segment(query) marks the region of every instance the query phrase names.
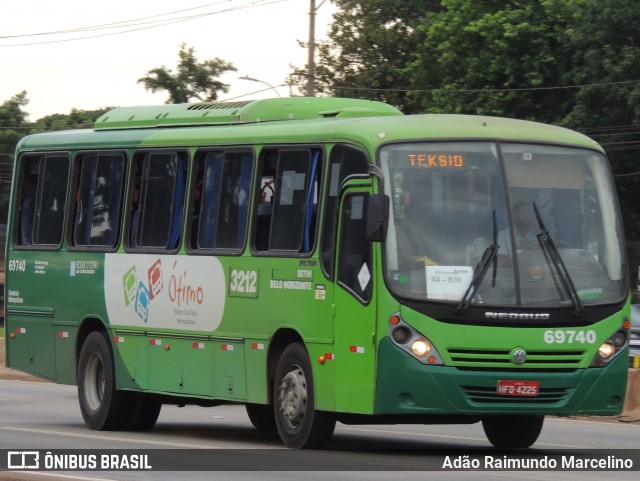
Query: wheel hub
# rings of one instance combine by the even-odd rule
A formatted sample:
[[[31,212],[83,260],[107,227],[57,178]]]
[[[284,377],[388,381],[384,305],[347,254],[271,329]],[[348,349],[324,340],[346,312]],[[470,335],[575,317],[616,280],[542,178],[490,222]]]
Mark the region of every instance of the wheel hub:
[[[94,352],[87,363],[85,374],[85,386],[84,388],[85,396],[88,406],[91,410],[96,411],[100,408],[104,396],[105,388],[105,381],[104,368],[101,357]]]
[[[307,406],[307,383],[302,369],[296,366],[293,370],[287,373],[282,380],[279,393],[279,408],[283,418],[290,429],[298,429],[302,423],[306,414]]]

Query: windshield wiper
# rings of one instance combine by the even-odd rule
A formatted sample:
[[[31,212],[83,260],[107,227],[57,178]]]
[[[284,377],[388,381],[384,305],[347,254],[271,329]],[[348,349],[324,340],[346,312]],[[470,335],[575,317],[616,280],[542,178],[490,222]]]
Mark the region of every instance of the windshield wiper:
[[[574,307],[576,315],[581,315],[584,311],[584,306],[580,298],[570,275],[549,232],[546,228],[540,214],[535,202],[533,202],[533,206],[537,221],[541,232],[537,236],[540,245],[547,262],[552,269],[553,278],[561,298],[564,298],[562,289],[566,292]],[[557,282],[558,278],[563,286],[561,287]]]
[[[473,277],[468,287],[454,311],[459,312],[463,312],[467,310],[472,300],[482,283],[490,265],[493,261],[493,272],[492,287],[495,287],[496,274],[497,270],[497,253],[499,246],[497,243],[497,233],[496,212],[494,209],[493,214],[493,243],[486,248],[474,271]]]

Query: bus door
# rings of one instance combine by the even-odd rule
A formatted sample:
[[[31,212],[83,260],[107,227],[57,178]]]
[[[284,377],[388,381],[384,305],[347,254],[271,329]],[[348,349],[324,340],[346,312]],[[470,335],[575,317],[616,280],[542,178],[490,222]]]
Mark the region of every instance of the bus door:
[[[338,229],[337,260],[334,292],[335,320],[334,324],[335,340],[336,410],[340,412],[371,413],[374,401],[376,304],[374,283],[373,244],[367,238],[365,229],[369,190],[362,187],[353,187],[345,190],[341,198]]]

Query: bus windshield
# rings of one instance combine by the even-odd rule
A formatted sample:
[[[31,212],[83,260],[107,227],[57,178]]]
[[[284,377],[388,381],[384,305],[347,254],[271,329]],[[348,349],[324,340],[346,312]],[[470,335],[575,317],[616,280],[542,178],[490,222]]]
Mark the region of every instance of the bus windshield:
[[[614,192],[606,160],[599,152],[569,147],[513,143],[475,142],[416,142],[385,145],[380,152],[380,162],[385,178],[385,192],[391,199],[389,230],[384,247],[386,280],[392,292],[398,297],[420,301],[450,302],[459,309],[481,304],[498,306],[551,307],[572,306],[577,312],[585,305],[605,304],[619,301],[624,297],[626,269],[622,243],[623,238],[618,214],[614,209]]]

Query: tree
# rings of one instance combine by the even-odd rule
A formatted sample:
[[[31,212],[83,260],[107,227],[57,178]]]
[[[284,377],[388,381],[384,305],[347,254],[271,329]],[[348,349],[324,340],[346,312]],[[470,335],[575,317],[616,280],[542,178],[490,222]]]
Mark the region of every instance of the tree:
[[[219,58],[198,62],[194,54],[194,47],[188,48],[184,43],[180,46],[178,67],[175,74],[164,66],[150,70],[145,76],[139,79],[137,83],[144,83],[145,89],[154,93],[158,91],[165,90],[169,92],[169,98],[167,103],[184,103],[195,100],[202,101],[208,101],[217,100],[219,93],[228,93],[229,85],[221,82],[218,77],[228,71],[237,71],[233,64]]]
[[[481,114],[514,117],[552,123],[567,114],[572,103],[574,91],[549,89],[545,87],[564,85],[568,77],[567,68],[571,61],[571,26],[575,12],[585,0],[518,0],[514,1],[494,0],[479,2],[471,0],[442,0],[442,11],[427,14],[418,28],[420,37],[415,58],[408,72],[412,87],[419,91],[414,93],[425,110],[433,112]]]
[[[28,114],[22,109],[28,104],[27,93],[23,91],[10,99],[0,104],[0,224],[6,224],[7,220],[7,212],[14,156],[16,145],[23,136],[28,134],[30,130],[29,125],[26,121]]]
[[[24,90],[10,99],[0,104],[0,154],[4,157],[8,157],[12,160],[19,139],[28,133],[27,113],[23,109],[28,103],[27,94]]]
[[[341,8],[335,15],[329,36],[330,40],[319,45],[319,60],[316,69],[316,83],[318,90],[332,95],[385,101],[402,109],[407,113],[415,112],[418,108],[414,101],[402,89],[409,84],[404,71],[414,58],[416,47],[415,27],[423,18],[426,12],[439,10],[440,0],[335,0],[336,5]],[[304,81],[304,71],[298,70],[297,72]]]
[[[89,110],[72,109],[69,114],[55,114],[49,115],[37,120],[33,131],[42,132],[56,130],[61,130],[87,128],[93,128],[97,119],[106,112],[112,109],[112,107],[101,109]]]
[[[602,144],[607,151],[612,164],[623,215],[627,240],[640,242],[640,169],[638,165],[638,155],[640,151],[640,54],[640,7],[636,0],[588,0],[573,28],[572,44],[573,56],[570,70],[573,84],[586,86],[579,89],[575,95],[572,109],[562,120],[567,127],[583,131]],[[635,261],[640,260],[639,249]]]

